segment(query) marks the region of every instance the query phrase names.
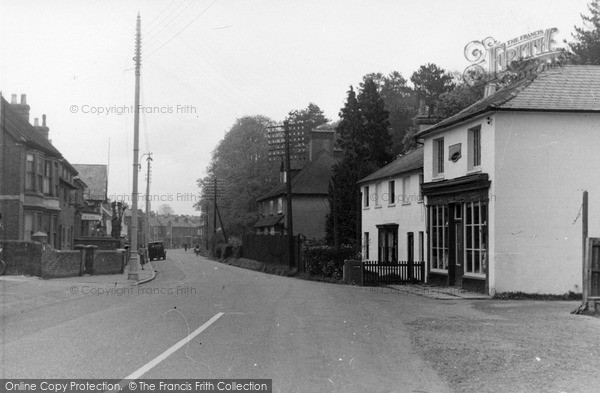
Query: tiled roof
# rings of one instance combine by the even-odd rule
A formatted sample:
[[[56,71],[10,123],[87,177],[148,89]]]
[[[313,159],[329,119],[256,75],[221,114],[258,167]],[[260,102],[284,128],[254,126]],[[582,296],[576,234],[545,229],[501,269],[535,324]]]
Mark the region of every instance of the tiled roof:
[[[73,167],[79,172],[79,176],[88,186],[85,192],[85,198],[89,200],[102,201],[106,199],[107,193],[107,165],[79,164],[73,164]]]
[[[360,180],[358,183],[364,183],[382,179],[390,178],[405,173],[421,169],[423,168],[423,148],[421,147],[400,157],[389,164]]]
[[[284,216],[280,214],[280,215],[262,217],[254,226],[255,228],[268,227],[273,226],[277,224],[281,221]]]
[[[291,179],[292,195],[328,195],[329,185],[333,167],[336,161],[332,154],[323,149],[314,160],[309,163]],[[261,201],[286,194],[286,183],[281,183],[265,195],[256,200]]]
[[[491,95],[477,102],[455,115],[443,120],[429,128],[420,132],[415,136],[420,137],[490,111],[555,111],[560,112],[567,111],[590,112],[600,111],[600,66],[588,65],[567,65],[549,69],[522,79],[514,84],[503,88]]]
[[[16,139],[26,143],[43,152],[59,158],[63,158],[61,154],[51,143],[47,138],[42,135],[28,122],[0,95],[1,120],[3,128]]]

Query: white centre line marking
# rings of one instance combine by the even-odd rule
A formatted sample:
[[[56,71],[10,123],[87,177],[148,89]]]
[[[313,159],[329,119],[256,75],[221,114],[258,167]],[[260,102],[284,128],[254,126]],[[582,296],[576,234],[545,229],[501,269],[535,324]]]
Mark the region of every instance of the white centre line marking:
[[[220,318],[225,313],[219,312],[206,322],[186,337],[168,349],[160,355],[134,372],[128,376],[123,379],[126,380],[135,380],[139,378],[150,370],[186,344],[199,334],[205,330],[212,324]]]

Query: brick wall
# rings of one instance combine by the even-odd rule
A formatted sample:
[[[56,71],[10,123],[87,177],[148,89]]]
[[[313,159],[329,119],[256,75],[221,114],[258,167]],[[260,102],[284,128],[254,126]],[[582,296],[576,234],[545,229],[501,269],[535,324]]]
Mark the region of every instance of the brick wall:
[[[42,256],[43,252],[41,243],[29,241],[25,241],[7,240],[4,244],[4,253],[3,258],[6,265],[4,274],[11,275],[25,275],[42,277]]]
[[[124,272],[124,268],[125,260],[124,251],[108,250],[96,250],[95,255],[93,269],[93,275],[112,274],[119,274]]]
[[[2,214],[2,222],[4,229],[3,238],[14,240],[18,240],[22,238],[23,206],[23,199],[24,197],[22,193],[24,181],[24,145],[16,143],[14,139],[8,135],[2,130],[0,130],[0,146],[1,150],[0,155],[0,187],[0,211]]]
[[[115,250],[121,247],[121,240],[108,237],[80,237],[74,239],[74,245],[94,245],[98,247],[98,250]]]
[[[82,262],[81,251],[64,251],[47,249],[43,252],[42,259],[41,277],[46,279],[51,278],[70,277],[79,276],[81,272]]]

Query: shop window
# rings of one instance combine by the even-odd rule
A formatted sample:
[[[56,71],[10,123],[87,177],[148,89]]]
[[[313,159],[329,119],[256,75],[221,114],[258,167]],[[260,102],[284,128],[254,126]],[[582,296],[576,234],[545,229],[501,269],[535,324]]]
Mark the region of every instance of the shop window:
[[[430,264],[432,270],[436,270],[447,271],[448,267],[448,206],[431,206],[429,217],[431,259]]]
[[[465,204],[465,273],[476,275],[485,275],[487,270],[487,204],[484,202],[469,202]]]

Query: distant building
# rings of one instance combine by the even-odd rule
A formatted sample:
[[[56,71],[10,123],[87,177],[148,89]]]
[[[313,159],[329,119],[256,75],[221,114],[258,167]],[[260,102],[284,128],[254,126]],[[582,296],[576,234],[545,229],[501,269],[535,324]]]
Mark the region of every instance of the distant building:
[[[335,133],[336,124],[320,126],[311,131],[307,148],[309,160],[302,169],[293,172],[291,181],[292,199],[293,228],[295,234],[302,234],[308,238],[322,239],[325,235],[325,221],[329,211],[328,195],[332,169],[338,158],[334,157]],[[284,234],[287,224],[286,216],[287,208],[287,191],[284,173],[282,168],[281,183],[266,194],[258,199],[260,219],[254,226],[257,234]]]
[[[112,212],[108,200],[107,194],[108,176],[107,165],[87,164],[74,164],[73,166],[79,173],[79,177],[86,185],[83,196],[85,203],[84,207],[81,212],[81,236],[110,236]]]

